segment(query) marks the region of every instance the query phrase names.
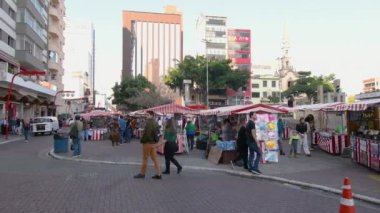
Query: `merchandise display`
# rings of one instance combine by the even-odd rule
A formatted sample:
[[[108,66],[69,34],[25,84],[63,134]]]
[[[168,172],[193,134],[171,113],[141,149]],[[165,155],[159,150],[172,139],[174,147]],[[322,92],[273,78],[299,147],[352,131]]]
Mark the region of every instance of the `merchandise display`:
[[[278,162],[278,149],[279,149],[277,141],[278,141],[277,117],[277,115],[275,114],[257,114],[257,118],[256,123],[257,129],[256,131],[258,140],[264,145],[263,148],[263,158],[264,162]]]

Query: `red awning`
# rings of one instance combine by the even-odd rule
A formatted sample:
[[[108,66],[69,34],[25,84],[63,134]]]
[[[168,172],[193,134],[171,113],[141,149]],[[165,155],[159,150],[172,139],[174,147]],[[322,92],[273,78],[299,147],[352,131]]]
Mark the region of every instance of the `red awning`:
[[[145,112],[150,111],[152,111],[157,114],[172,114],[176,113],[185,114],[198,114],[198,110],[194,110],[190,108],[174,104],[173,102],[172,104],[168,104],[142,110]]]
[[[365,100],[354,103],[348,104],[342,104],[335,107],[335,111],[363,111],[367,109],[369,107],[378,104],[380,104],[380,99],[372,99],[370,100]]]

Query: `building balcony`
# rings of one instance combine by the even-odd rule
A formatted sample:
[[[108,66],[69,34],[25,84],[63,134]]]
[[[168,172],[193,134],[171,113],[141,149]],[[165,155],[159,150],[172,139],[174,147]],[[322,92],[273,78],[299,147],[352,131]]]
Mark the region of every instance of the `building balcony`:
[[[49,10],[49,15],[53,17],[57,20],[59,21],[62,20],[62,16],[59,9],[58,9],[54,7],[50,7]]]
[[[63,34],[62,30],[59,29],[58,24],[50,24],[49,27],[49,33],[54,37],[58,37],[63,39]]]
[[[59,54],[60,58],[64,59],[65,57],[65,55],[62,49],[60,48],[59,47],[55,42],[50,42],[49,40],[49,48],[47,48],[51,51],[53,51]]]
[[[30,51],[24,50],[16,50],[16,58],[17,58],[19,62],[21,67],[28,70],[45,70],[46,68],[46,64],[32,55]]]
[[[54,71],[59,72],[62,68],[59,64],[53,61],[49,61],[48,64],[48,66],[49,70],[53,70]]]

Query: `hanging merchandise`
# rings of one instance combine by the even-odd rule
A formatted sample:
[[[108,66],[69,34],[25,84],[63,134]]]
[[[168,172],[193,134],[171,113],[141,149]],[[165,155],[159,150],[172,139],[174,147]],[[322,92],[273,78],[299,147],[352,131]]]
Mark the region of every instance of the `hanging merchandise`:
[[[277,114],[257,114],[257,118],[256,123],[257,128],[256,133],[257,131],[257,137],[260,143],[262,143],[264,148],[263,151],[263,155],[264,161],[269,162],[278,162],[278,145],[277,141],[278,141],[277,119]]]

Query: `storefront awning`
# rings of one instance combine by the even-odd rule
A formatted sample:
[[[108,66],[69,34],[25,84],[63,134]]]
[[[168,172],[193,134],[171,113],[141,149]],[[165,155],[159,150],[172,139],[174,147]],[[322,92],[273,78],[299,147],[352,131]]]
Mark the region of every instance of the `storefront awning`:
[[[184,114],[198,114],[199,112],[198,110],[194,110],[190,108],[182,106],[172,103],[173,104],[168,104],[155,107],[143,110],[141,111],[145,112],[152,111],[157,114],[173,114],[177,113]]]
[[[345,104],[339,105],[335,107],[335,111],[363,111],[367,109],[369,107],[378,104],[380,104],[380,99],[373,99],[369,100],[365,100],[354,103],[349,104]]]

